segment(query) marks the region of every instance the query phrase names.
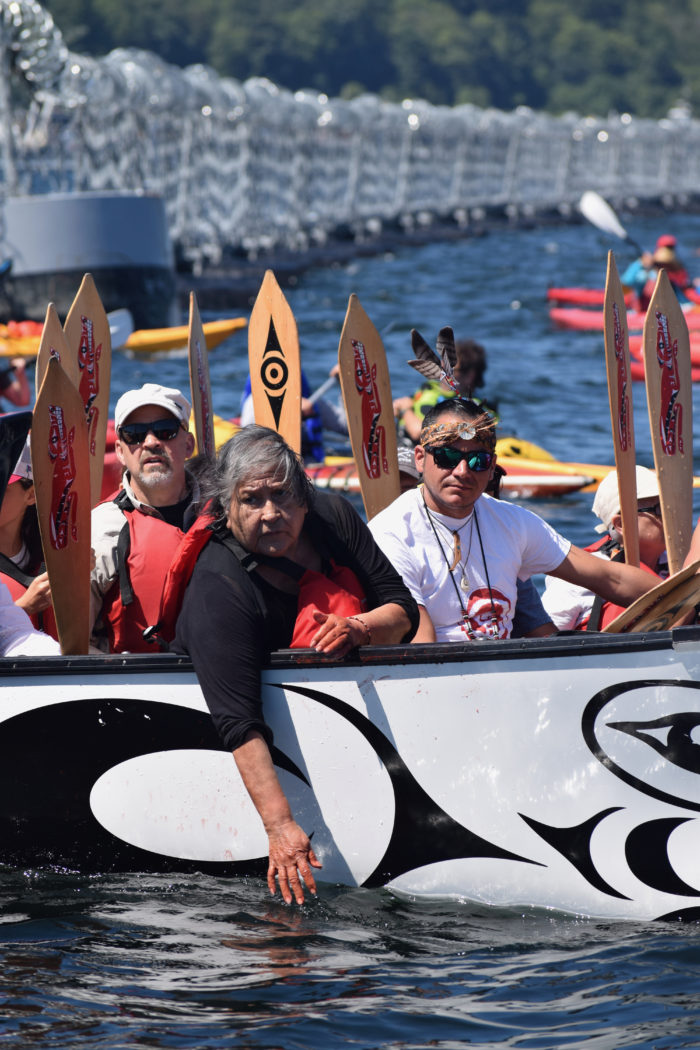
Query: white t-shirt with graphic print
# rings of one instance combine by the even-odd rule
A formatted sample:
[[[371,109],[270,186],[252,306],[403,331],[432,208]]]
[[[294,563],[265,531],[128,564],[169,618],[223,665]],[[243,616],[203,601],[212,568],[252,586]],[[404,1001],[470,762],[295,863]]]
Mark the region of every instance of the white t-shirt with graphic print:
[[[399,572],[415,600],[426,608],[434,625],[438,641],[464,640],[470,638],[508,637],[511,632],[517,594],[517,579],[527,579],[537,573],[547,573],[557,568],[568,554],[571,544],[534,513],[514,504],[485,495],[480,497],[470,517],[457,519],[427,511],[420,486],[405,493],[368,523],[375,540]],[[456,530],[460,536],[461,560],[450,573],[456,546],[453,535]]]

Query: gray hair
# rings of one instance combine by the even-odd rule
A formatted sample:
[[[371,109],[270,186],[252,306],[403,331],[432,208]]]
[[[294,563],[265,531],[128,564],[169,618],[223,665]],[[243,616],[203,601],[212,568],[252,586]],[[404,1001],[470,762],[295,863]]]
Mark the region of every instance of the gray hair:
[[[313,500],[314,489],[304,470],[301,460],[275,430],[252,423],[238,431],[221,447],[210,481],[210,494],[223,512],[227,509],[234,495],[243,483],[269,473],[288,488],[299,506],[309,507]]]

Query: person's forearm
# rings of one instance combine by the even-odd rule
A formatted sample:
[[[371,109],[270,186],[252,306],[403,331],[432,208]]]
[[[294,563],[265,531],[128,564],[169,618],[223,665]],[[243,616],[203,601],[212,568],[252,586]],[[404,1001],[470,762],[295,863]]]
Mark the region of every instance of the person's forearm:
[[[268,745],[259,732],[251,732],[244,743],[233,751],[233,756],[246,789],[268,833],[293,819],[289,804],[283,792],[273,765]]]
[[[402,607],[396,603],[388,603],[366,613],[362,613],[359,617],[367,626],[371,633],[371,645],[383,645],[398,644],[410,630],[411,626],[408,616]]]
[[[620,563],[612,563],[612,571],[602,580],[597,592],[605,599],[625,608],[660,582],[658,578],[642,569]]]

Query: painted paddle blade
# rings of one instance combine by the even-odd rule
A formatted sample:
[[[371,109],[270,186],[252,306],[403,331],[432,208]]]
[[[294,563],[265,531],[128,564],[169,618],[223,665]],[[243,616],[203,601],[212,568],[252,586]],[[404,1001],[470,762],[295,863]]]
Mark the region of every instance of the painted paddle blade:
[[[37,397],[43,383],[49,359],[54,356],[58,358],[67,375],[77,388],[78,384],[78,361],[76,355],[70,353],[64,331],[54,304],[49,302],[46,314],[37,356],[35,376],[35,389]]]
[[[689,548],[692,532],[693,449],[692,385],[689,334],[683,312],[666,273],[662,269],[647,311],[643,334],[646,392],[652,443],[661,499],[662,515],[670,571],[673,575],[680,570]]]
[[[292,312],[272,272],[267,270],[251,314],[248,331],[249,362],[254,410],[256,423],[276,430],[298,455],[301,451],[301,372],[297,326]]]
[[[625,557],[627,564],[639,566],[639,546],[636,477],[636,463],[631,374],[628,332],[624,296],[613,253],[609,251],[604,301],[606,366],[615,462],[617,473]]]
[[[190,303],[188,345],[188,353],[190,384],[194,421],[197,452],[213,459],[216,454],[211,390],[207,347],[195,292],[190,292]]]
[[[32,411],[20,411],[5,414],[0,416],[0,504],[2,502],[9,478],[23,450],[32,420]]]
[[[48,361],[45,377],[34,410],[31,433],[31,450],[37,512],[46,568],[49,578],[61,651],[65,655],[87,654],[89,638],[90,584],[90,534],[91,522],[88,426],[81,397],[55,357]]]
[[[63,327],[70,355],[75,355],[78,377],[77,388],[83,403],[88,429],[88,447],[90,459],[90,486],[92,507],[100,503],[110,394],[111,354],[111,338],[109,321],[91,275],[86,274]]]
[[[376,329],[366,314],[355,294],[350,298],[339,346],[340,380],[353,453],[357,467],[365,512],[369,520],[396,499],[400,493],[396,430],[388,367],[383,343]]]
[[[603,633],[635,633],[668,630],[683,623],[700,600],[700,560],[697,560],[683,570],[661,582],[639,598],[603,629]]]

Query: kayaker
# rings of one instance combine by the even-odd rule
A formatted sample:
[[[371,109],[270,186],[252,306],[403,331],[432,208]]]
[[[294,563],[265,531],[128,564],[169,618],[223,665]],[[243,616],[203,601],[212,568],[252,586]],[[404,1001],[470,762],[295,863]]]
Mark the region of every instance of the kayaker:
[[[454,342],[456,361],[452,373],[458,386],[458,392],[445,380],[427,379],[413,396],[406,396],[394,399],[393,406],[394,414],[398,421],[399,435],[405,437],[413,444],[418,442],[425,413],[440,401],[457,396],[472,398],[476,389],[484,385],[484,376],[487,366],[486,353],[482,345],[471,339],[465,339]],[[482,403],[478,398],[475,403]],[[484,401],[484,407],[489,407]]]
[[[342,401],[334,402],[323,397],[311,400],[312,394],[307,377],[302,370],[301,376],[302,386],[301,408],[302,416],[302,445],[301,450],[302,458],[308,463],[323,463],[325,457],[324,430],[348,437],[348,426]],[[241,401],[240,425],[243,427],[255,422],[255,418],[250,378],[248,376]],[[339,366],[335,363],[329,374],[329,378],[338,378]]]
[[[622,610],[619,606],[603,601],[590,590],[569,583],[564,580],[548,576],[543,596],[544,606],[559,630],[600,630],[613,620]],[[665,551],[666,546],[661,514],[658,480],[655,472],[637,464],[636,479],[640,564],[654,574],[654,583],[659,582],[659,577],[668,575],[668,567]],[[601,539],[585,548],[599,558],[624,561],[624,550],[622,542],[622,522],[617,472],[612,470],[601,482],[596,492],[592,507],[593,513],[601,520],[594,530],[602,535]]]
[[[26,363],[23,357],[15,357],[6,365],[0,366],[0,395],[17,407],[23,407],[29,405],[31,396],[30,389],[26,373]]]
[[[43,564],[43,554],[38,524],[29,439],[9,478],[0,508],[0,578],[8,588],[16,605],[28,614],[36,628],[58,638],[53,610],[49,580]]]
[[[92,540],[96,561],[91,577],[91,646],[102,651],[152,652],[155,646],[142,638],[143,630],[157,623],[163,585],[169,565],[176,556],[183,537],[195,520],[200,507],[200,486],[185,466],[194,449],[194,436],[187,430],[192,406],[178,389],[148,383],[139,389],[129,390],[118,399],[115,409],[115,452],[124,470],[121,489],[92,511]]]
[[[311,867],[320,867],[305,831],[298,827],[278,779],[270,753],[272,738],[262,714],[260,673],[272,650],[301,645],[337,661],[358,646],[391,644],[410,640],[419,619],[414,601],[352,506],[340,496],[315,492],[298,458],[276,432],[253,424],[239,431],[220,450],[215,477],[217,524],[196,563],[184,598],[173,649],[190,654],[215,725],[226,747],[232,751],[238,770],[263,822],[269,841],[268,887],[274,894],[276,878],[284,900],[302,903],[305,889],[316,892]]]
[[[654,291],[659,271],[665,269],[674,290],[681,303],[698,302],[698,295],[685,267],[676,254],[677,241],[673,235],[666,234],[658,237],[654,252],[645,252],[625,269],[620,278],[623,285],[631,288],[637,298],[639,310],[646,311]]]
[[[595,591],[607,599],[626,606],[653,586],[654,578],[644,570],[597,558],[573,545],[530,511],[485,494],[496,466],[494,418],[470,401],[458,398],[438,404],[426,414],[415,459],[423,478],[423,487],[405,493],[369,522],[370,530],[401,575],[420,608],[422,621],[414,640],[423,642],[510,637],[517,597],[517,578],[526,579],[537,573],[552,574]]]

